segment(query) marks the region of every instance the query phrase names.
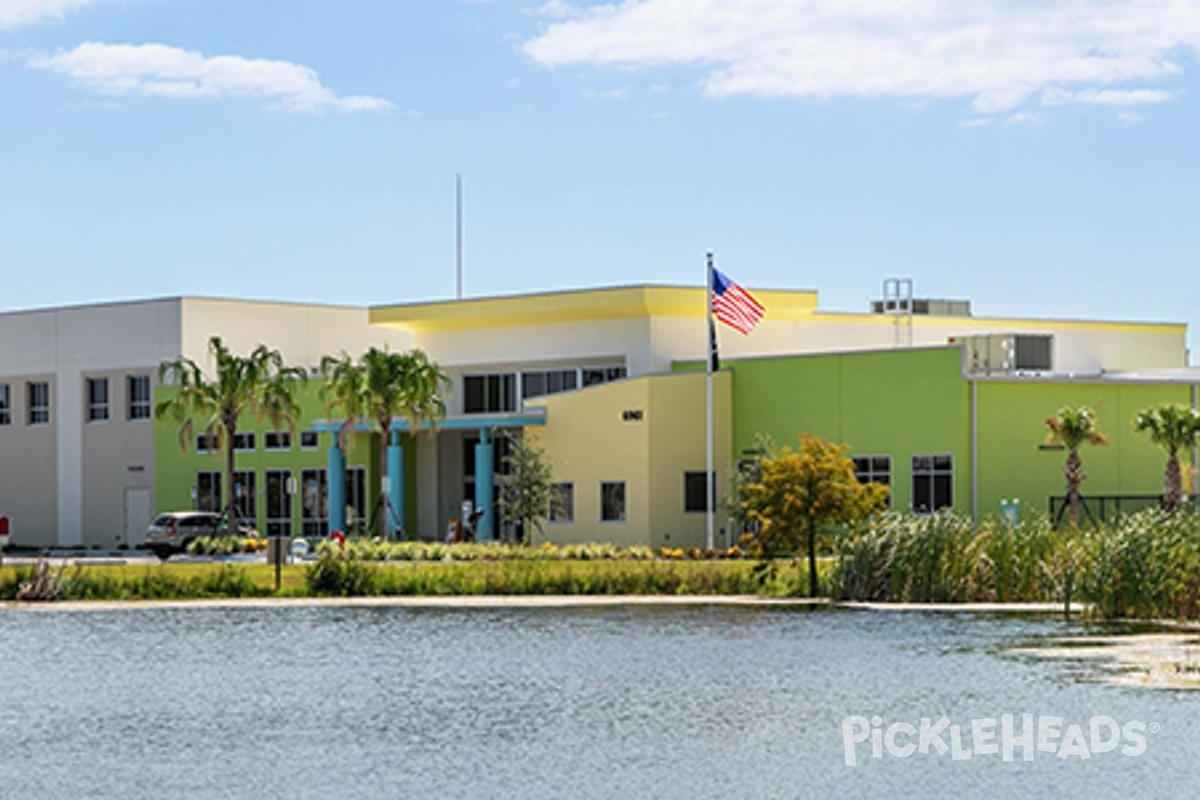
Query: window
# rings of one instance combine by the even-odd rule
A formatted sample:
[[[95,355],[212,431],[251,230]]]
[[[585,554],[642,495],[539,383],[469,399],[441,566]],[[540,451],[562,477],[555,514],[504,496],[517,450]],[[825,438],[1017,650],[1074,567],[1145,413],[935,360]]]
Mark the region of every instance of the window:
[[[11,425],[11,403],[10,386],[7,384],[0,384],[0,426],[6,426]]]
[[[318,432],[311,430],[301,431],[300,438],[300,446],[302,450],[315,450],[318,446]]]
[[[198,434],[196,438],[196,451],[201,454],[210,453],[214,453],[218,451],[218,436],[215,434],[205,434]],[[207,509],[198,509],[201,510],[209,510]]]
[[[928,513],[953,506],[953,460],[951,455],[920,455],[912,457],[912,495],[911,508],[914,513]]]
[[[306,537],[325,537],[328,532],[328,513],[327,506],[328,494],[327,473],[325,469],[304,469],[301,473],[301,511],[302,535]]]
[[[878,483],[890,488],[891,478],[891,456],[857,456],[852,458],[855,476],[860,483]],[[889,490],[888,503],[890,508],[891,497]]]
[[[464,413],[483,413],[510,412],[516,410],[515,373],[499,373],[493,374],[464,376]]]
[[[233,476],[234,483],[233,502],[234,508],[238,519],[254,523],[257,519],[256,475],[255,471],[234,471]]]
[[[288,431],[269,431],[264,434],[264,450],[291,450],[291,433]]]
[[[269,470],[265,471],[266,491],[266,531],[268,536],[281,536],[290,537],[292,533],[292,522],[293,490],[291,470]]]
[[[601,522],[624,522],[626,518],[625,482],[601,482]]]
[[[550,488],[549,523],[572,523],[574,519],[574,491],[573,483],[554,483]]]
[[[86,418],[88,422],[94,422],[107,421],[109,417],[109,403],[108,382],[107,378],[87,378],[86,383],[87,401]]]
[[[584,368],[582,371],[582,381],[584,387],[613,381],[625,378],[627,373],[625,367],[599,367],[595,368]]]
[[[576,389],[578,384],[578,370],[572,369],[526,372],[522,373],[522,395],[523,399],[555,394]]]
[[[704,480],[705,472],[684,472],[684,512],[706,512],[708,498]],[[716,473],[714,472],[711,477],[713,496],[715,502],[717,495]]]
[[[50,420],[50,398],[49,383],[44,381],[27,383],[27,424],[32,425],[48,424]]]
[[[352,467],[345,470],[345,481],[346,523],[347,527],[357,524],[364,525],[366,521],[366,496],[365,467]]]
[[[146,375],[127,376],[127,419],[131,421],[136,420],[146,420],[151,418],[151,391],[150,376]]]
[[[256,447],[256,436],[254,432],[248,433],[239,433],[234,435],[234,449],[238,452],[243,452],[254,451]]]
[[[221,472],[197,472],[196,497],[196,510],[212,512],[222,512]]]

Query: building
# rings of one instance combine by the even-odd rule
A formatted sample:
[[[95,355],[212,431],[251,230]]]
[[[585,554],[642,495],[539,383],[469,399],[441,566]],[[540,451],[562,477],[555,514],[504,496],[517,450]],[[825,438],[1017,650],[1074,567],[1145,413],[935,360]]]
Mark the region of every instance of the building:
[[[157,396],[156,365],[183,353],[204,364],[207,337],[218,333],[239,353],[261,343],[281,350],[290,364],[314,366],[325,353],[359,353],[370,345],[424,349],[451,377],[448,417],[433,430],[411,431],[396,423],[397,443],[389,448],[390,502],[408,536],[441,537],[467,501],[487,512],[479,524],[483,538],[513,533],[496,509],[495,485],[509,436],[534,436],[548,456],[557,486],[546,533],[553,541],[689,546],[705,543],[705,295],[699,287],[632,286],[353,309],[189,298],[0,315],[0,513],[13,517],[14,541],[33,544],[104,545],[136,543],[152,510],[222,506],[221,463],[201,436],[182,452],[177,430],[144,417],[146,380]],[[1050,495],[1062,492],[1061,454],[1043,449],[1044,419],[1064,404],[1092,404],[1114,442],[1089,454],[1087,493],[1156,494],[1161,490],[1162,456],[1130,427],[1134,412],[1157,401],[1195,403],[1200,370],[1188,367],[1184,324],[975,317],[965,301],[923,300],[892,291],[862,314],[822,311],[815,291],[752,290],[768,314],[749,336],[720,332],[722,369],[715,377],[716,486],[726,500],[736,465],[765,433],[782,446],[804,431],[849,444],[862,478],[889,483],[893,508],[923,512],[946,506],[977,516],[998,512],[1001,499],[1021,498],[1026,508],[1045,508]],[[312,535],[367,524],[383,509],[377,436],[358,436],[347,454],[337,449],[314,381],[302,391],[303,416],[296,431],[272,431],[250,419],[239,445],[234,501],[264,531]],[[722,521],[721,544],[735,538]]]

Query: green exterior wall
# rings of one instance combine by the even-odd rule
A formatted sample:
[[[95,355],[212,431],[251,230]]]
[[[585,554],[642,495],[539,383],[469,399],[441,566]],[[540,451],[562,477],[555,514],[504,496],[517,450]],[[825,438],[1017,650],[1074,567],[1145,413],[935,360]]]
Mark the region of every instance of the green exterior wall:
[[[1134,431],[1133,418],[1142,409],[1165,402],[1191,403],[1190,387],[1174,385],[1104,384],[1093,382],[1042,382],[990,381],[977,384],[980,507],[983,514],[997,514],[1001,499],[1020,498],[1023,513],[1033,510],[1048,512],[1049,496],[1065,494],[1065,480],[1062,470],[1067,454],[1061,450],[1038,449],[1047,440],[1045,420],[1063,406],[1089,406],[1096,412],[1099,429],[1110,438],[1107,446],[1084,445],[1080,452],[1087,478],[1081,487],[1082,495],[1160,495],[1166,456],[1143,435]]]
[[[1132,427],[1136,412],[1161,402],[1191,403],[1191,387],[1182,385],[1024,379],[976,381],[976,509],[972,508],[971,383],[962,374],[958,347],[933,348],[754,359],[725,362],[725,368],[733,373],[733,433],[735,458],[753,451],[758,433],[769,435],[777,446],[796,447],[799,434],[811,434],[850,446],[849,455],[890,455],[893,510],[911,509],[913,455],[952,455],[954,507],[959,513],[998,516],[1002,500],[1020,499],[1023,513],[1049,511],[1049,496],[1064,494],[1063,451],[1042,449],[1046,436],[1045,420],[1064,405],[1088,405],[1098,413],[1100,429],[1110,437],[1108,446],[1086,446],[1081,454],[1088,477],[1083,486],[1084,495],[1155,495],[1161,493],[1165,455]],[[703,367],[691,363],[678,366],[682,371]]]
[[[256,446],[253,452],[236,453],[235,470],[256,472],[257,516],[256,528],[266,533],[266,470],[290,469],[298,486],[293,498],[292,521],[293,535],[300,535],[302,510],[300,480],[302,469],[326,469],[333,433],[319,433],[317,449],[301,450],[299,440],[301,432],[309,429],[313,421],[326,417],[319,396],[319,383],[308,383],[296,396],[302,412],[296,422],[290,450],[268,451],[264,449],[264,432],[274,429],[270,424],[249,414],[243,415],[238,432],[255,432]],[[194,431],[185,453],[181,449],[178,424],[159,419],[155,424],[155,513],[192,509],[194,505],[191,493],[198,472],[225,472],[225,453],[196,453]],[[379,447],[377,434],[364,432],[353,436],[346,462],[347,468],[366,467],[366,507],[363,512],[369,522],[379,496]],[[417,531],[416,444],[412,436],[402,436],[405,461],[405,529],[411,537],[422,533]],[[154,395],[156,404],[171,396],[172,389],[159,387]],[[222,477],[223,500],[228,501],[228,490]]]
[[[900,511],[911,507],[911,456],[951,454],[954,466],[954,508],[970,514],[968,386],[960,376],[960,357],[958,348],[937,348],[744,360],[726,364],[733,371],[734,453],[742,454],[755,448],[757,434],[768,434],[778,446],[797,447],[800,434],[811,434],[850,446],[849,455],[891,455],[892,507]]]

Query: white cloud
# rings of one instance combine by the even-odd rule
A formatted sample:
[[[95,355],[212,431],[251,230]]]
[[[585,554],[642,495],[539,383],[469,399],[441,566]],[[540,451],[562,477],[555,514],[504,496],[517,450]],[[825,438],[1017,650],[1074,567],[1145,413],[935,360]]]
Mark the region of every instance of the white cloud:
[[[701,82],[705,94],[716,97],[741,94],[822,98],[836,97],[969,98],[973,116],[1006,115],[1033,101],[1040,92],[1058,90],[1095,99],[1070,101],[1118,105],[1163,102],[1168,92],[1144,87],[1183,73],[1181,62],[1200,52],[1200,3],[1180,0],[1099,0],[1065,3],[1036,0],[626,0],[592,7],[549,22],[542,34],[524,44],[525,53],[545,66],[584,64],[642,68],[692,63],[706,71]],[[563,3],[552,3],[556,15],[571,7]],[[1115,89],[1131,82],[1143,87],[1135,90]]]
[[[341,97],[322,85],[316,72],[305,66],[284,61],[226,56],[207,57],[200,53],[160,44],[117,45],[89,42],[69,51],[61,51],[53,55],[36,54],[27,60],[27,66],[68,76],[78,84],[106,95],[120,96],[133,95],[184,98],[248,97],[270,100],[274,108],[298,112],[318,112],[328,110],[344,112],[390,109],[393,104],[381,98],[362,96]]]
[[[92,4],[95,0],[0,0],[0,31],[38,22],[45,18],[62,18],[66,13]]]

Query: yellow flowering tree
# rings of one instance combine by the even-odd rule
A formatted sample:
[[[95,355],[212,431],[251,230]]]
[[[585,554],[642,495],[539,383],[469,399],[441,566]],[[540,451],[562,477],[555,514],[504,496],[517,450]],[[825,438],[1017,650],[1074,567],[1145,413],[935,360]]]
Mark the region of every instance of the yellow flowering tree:
[[[739,486],[739,501],[745,518],[760,525],[755,547],[761,555],[804,549],[808,558],[810,596],[818,595],[816,559],[817,536],[821,529],[829,526],[851,524],[886,509],[888,487],[879,484],[859,482],[855,476],[852,461],[844,455],[849,446],[830,443],[815,436],[801,435],[799,452],[788,448],[760,460],[758,479]]]

